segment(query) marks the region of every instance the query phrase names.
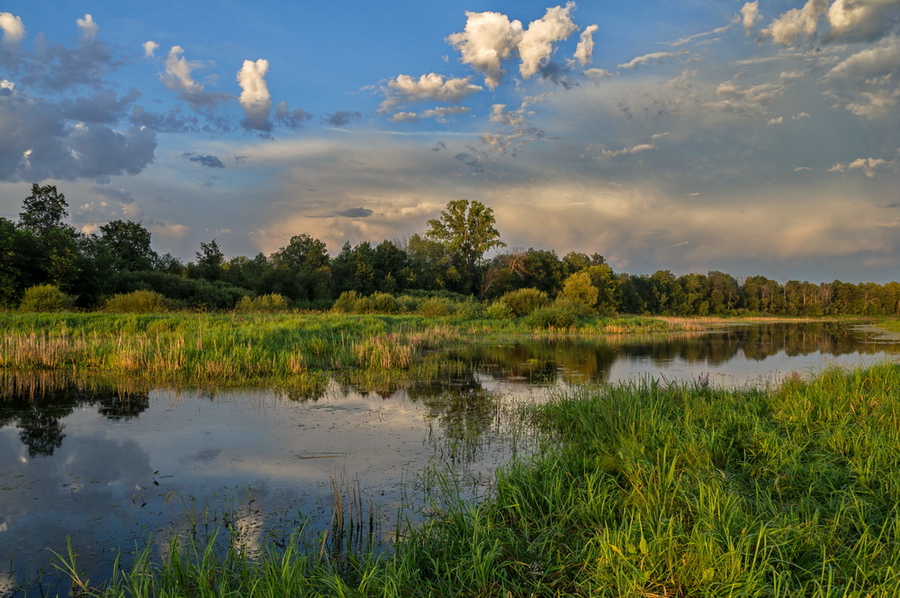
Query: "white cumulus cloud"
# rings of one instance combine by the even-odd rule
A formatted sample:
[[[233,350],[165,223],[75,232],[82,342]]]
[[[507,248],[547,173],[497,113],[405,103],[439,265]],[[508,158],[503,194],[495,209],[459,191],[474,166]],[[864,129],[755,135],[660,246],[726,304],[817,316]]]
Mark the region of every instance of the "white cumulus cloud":
[[[802,8],[789,10],[772,21],[769,27],[762,31],[762,35],[782,45],[791,45],[801,36],[812,37],[816,32],[820,18],[828,8],[828,0],[808,0]]]
[[[859,158],[848,164],[838,163],[829,169],[829,172],[839,172],[841,173],[856,170],[861,170],[869,178],[874,178],[877,170],[881,168],[896,166],[896,162],[878,158]]]
[[[510,57],[515,53],[523,32],[522,23],[517,20],[510,21],[508,16],[497,12],[486,12],[478,13],[466,11],[467,21],[463,32],[451,34],[446,40],[460,52],[462,62],[485,74],[485,83],[492,89],[499,85],[503,77],[502,62]]]
[[[0,12],[0,29],[3,33],[3,45],[16,46],[25,38],[25,28],[21,18],[8,12]]]
[[[148,41],[142,44],[145,53],[145,57],[153,57],[156,49],[159,47],[159,43],[152,41]]]
[[[587,27],[580,35],[580,39],[573,57],[577,62],[583,66],[589,64],[593,58],[593,52],[595,44],[593,36],[599,29],[598,25],[594,24]]]
[[[271,96],[265,78],[269,65],[268,60],[260,59],[256,61],[245,60],[236,77],[238,83],[242,90],[238,100],[244,111],[245,118],[241,123],[245,128],[266,131],[271,130],[271,124],[269,120],[269,116],[272,106]]]
[[[830,28],[828,35],[828,39],[854,39],[873,40],[882,36],[892,27],[896,26],[898,17],[900,17],[900,3],[896,0],[835,0],[827,12],[827,18]]]
[[[754,0],[753,2],[748,2],[741,8],[741,22],[746,36],[749,35],[753,28],[762,18],[762,16],[759,11],[758,0]]]
[[[91,40],[95,39],[99,31],[99,27],[96,22],[95,23],[91,14],[85,14],[83,19],[80,18],[76,20],[82,39],[87,40]]]
[[[386,111],[399,104],[408,102],[431,101],[440,101],[452,103],[459,103],[472,94],[482,90],[482,87],[471,83],[471,77],[459,78],[447,78],[435,73],[420,76],[418,79],[408,75],[400,75],[393,79],[389,80],[386,86],[381,88],[386,98],[381,107],[381,111]]]
[[[176,45],[171,47],[165,62],[165,72],[162,76],[163,83],[170,89],[178,91],[194,92],[203,90],[203,85],[195,82],[192,76],[192,67],[183,56],[184,50],[181,46]]]
[[[572,20],[570,14],[575,6],[574,2],[568,2],[565,7],[558,6],[547,9],[545,16],[541,19],[531,22],[520,38],[517,50],[521,59],[520,72],[525,79],[532,77],[550,58],[554,49],[554,44],[567,38],[577,31],[577,27]]]

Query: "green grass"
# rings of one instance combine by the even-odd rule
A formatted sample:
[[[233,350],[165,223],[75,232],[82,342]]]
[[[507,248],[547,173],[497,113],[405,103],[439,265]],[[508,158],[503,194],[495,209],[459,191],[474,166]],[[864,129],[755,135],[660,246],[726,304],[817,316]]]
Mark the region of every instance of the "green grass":
[[[145,552],[132,570],[117,572],[111,584],[95,589],[84,579],[75,584],[78,596],[620,596],[647,597],[706,596],[896,596],[900,591],[900,367],[886,364],[856,371],[826,370],[811,382],[792,376],[775,389],[719,390],[702,385],[670,386],[657,383],[581,389],[533,411],[533,425],[542,430],[546,445],[538,458],[499,471],[491,496],[478,506],[447,496],[439,513],[418,529],[411,530],[390,552],[351,551],[338,553],[305,549],[295,537],[285,550],[267,550],[260,559],[248,559],[235,549],[222,556],[203,546],[175,546],[168,561],[155,564]],[[71,556],[61,561],[77,576],[77,564]]]
[[[320,386],[328,373],[342,372],[349,377],[365,371],[404,371],[418,375],[427,354],[437,348],[512,335],[568,333],[574,331],[532,330],[519,321],[470,320],[451,316],[430,318],[417,315],[349,315],[332,313],[266,314],[163,313],[157,314],[116,314],[78,313],[24,314],[0,311],[0,370],[15,371],[53,370],[82,374],[92,373],[138,376],[157,383],[233,386],[259,384],[304,387]],[[647,318],[607,319],[597,318],[584,322],[579,330],[587,334],[602,333],[613,324],[617,331],[671,330],[681,325]]]

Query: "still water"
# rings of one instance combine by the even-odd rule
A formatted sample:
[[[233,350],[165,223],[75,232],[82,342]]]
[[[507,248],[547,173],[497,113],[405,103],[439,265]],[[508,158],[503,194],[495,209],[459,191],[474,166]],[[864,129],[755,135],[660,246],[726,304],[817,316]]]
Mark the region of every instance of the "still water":
[[[67,589],[53,565],[53,552],[65,554],[67,537],[78,556],[78,564],[94,582],[104,579],[115,556],[150,546],[157,561],[164,556],[171,539],[212,533],[218,529],[237,534],[250,553],[303,527],[314,543],[333,522],[335,498],[341,495],[346,518],[353,517],[360,531],[372,529],[381,541],[391,542],[400,520],[419,521],[433,506],[435,480],[454,480],[466,497],[476,499],[488,491],[491,472],[515,455],[526,455],[535,447],[516,410],[520,405],[539,402],[572,385],[656,378],[663,381],[700,381],[722,386],[771,384],[792,371],[809,376],[829,365],[849,367],[897,358],[900,343],[863,327],[832,324],[762,324],[734,326],[707,333],[595,339],[560,339],[468,347],[448,352],[447,358],[466,365],[449,380],[411,381],[381,392],[365,392],[333,383],[309,397],[271,390],[181,392],[159,388],[117,388],[94,382],[7,377],[0,386],[0,596],[66,593]]]

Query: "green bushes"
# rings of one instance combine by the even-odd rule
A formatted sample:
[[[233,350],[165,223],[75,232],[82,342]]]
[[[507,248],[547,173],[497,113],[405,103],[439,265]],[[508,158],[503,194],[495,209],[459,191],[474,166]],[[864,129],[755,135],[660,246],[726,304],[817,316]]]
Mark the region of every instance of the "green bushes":
[[[75,298],[62,292],[57,286],[49,284],[31,286],[25,292],[19,307],[19,311],[24,312],[53,312],[71,310],[74,306]]]
[[[278,294],[266,294],[252,299],[245,295],[238,303],[235,308],[236,311],[242,313],[267,313],[284,311],[290,308],[288,299],[282,295]]]
[[[526,288],[508,292],[501,296],[498,301],[506,304],[516,316],[525,316],[537,309],[549,305],[550,301],[548,295],[544,292],[534,288]]]
[[[542,328],[548,328],[565,329],[575,327],[578,323],[578,316],[572,311],[559,306],[538,308],[524,318],[524,322],[527,326],[535,329]]]
[[[155,313],[168,311],[173,307],[173,303],[160,293],[146,290],[141,290],[123,294],[117,294],[105,301],[102,307],[102,311],[112,313]]]

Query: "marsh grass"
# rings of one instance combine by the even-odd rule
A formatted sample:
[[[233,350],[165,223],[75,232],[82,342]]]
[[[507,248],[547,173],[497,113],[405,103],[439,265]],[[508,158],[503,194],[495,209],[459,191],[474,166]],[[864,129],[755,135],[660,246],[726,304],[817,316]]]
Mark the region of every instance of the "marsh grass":
[[[24,314],[0,311],[0,371],[53,371],[131,376],[171,385],[266,386],[320,387],[326,376],[335,372],[414,372],[434,352],[454,345],[490,342],[512,335],[528,334],[544,338],[577,334],[606,334],[614,332],[663,332],[683,328],[687,324],[647,318],[597,318],[572,328],[544,328],[534,331],[522,321],[517,322],[446,317],[428,318],[417,315],[349,315],[336,313],[272,314],[157,313],[153,314],[110,314],[82,313]]]
[[[179,546],[164,563],[151,563],[145,558],[101,588],[75,584],[82,596],[342,595],[347,596],[626,596],[647,598],[701,596],[897,596],[900,585],[900,366],[884,364],[859,371],[826,370],[810,381],[794,375],[770,389],[717,389],[706,384],[674,385],[651,381],[600,388],[581,388],[533,410],[530,420],[545,444],[540,456],[499,470],[489,495],[479,504],[464,500],[450,487],[436,512],[423,525],[404,531],[392,550],[303,551],[294,540],[283,550],[266,549],[257,560],[235,553],[212,558],[203,547]],[[366,515],[357,498],[355,512]]]

